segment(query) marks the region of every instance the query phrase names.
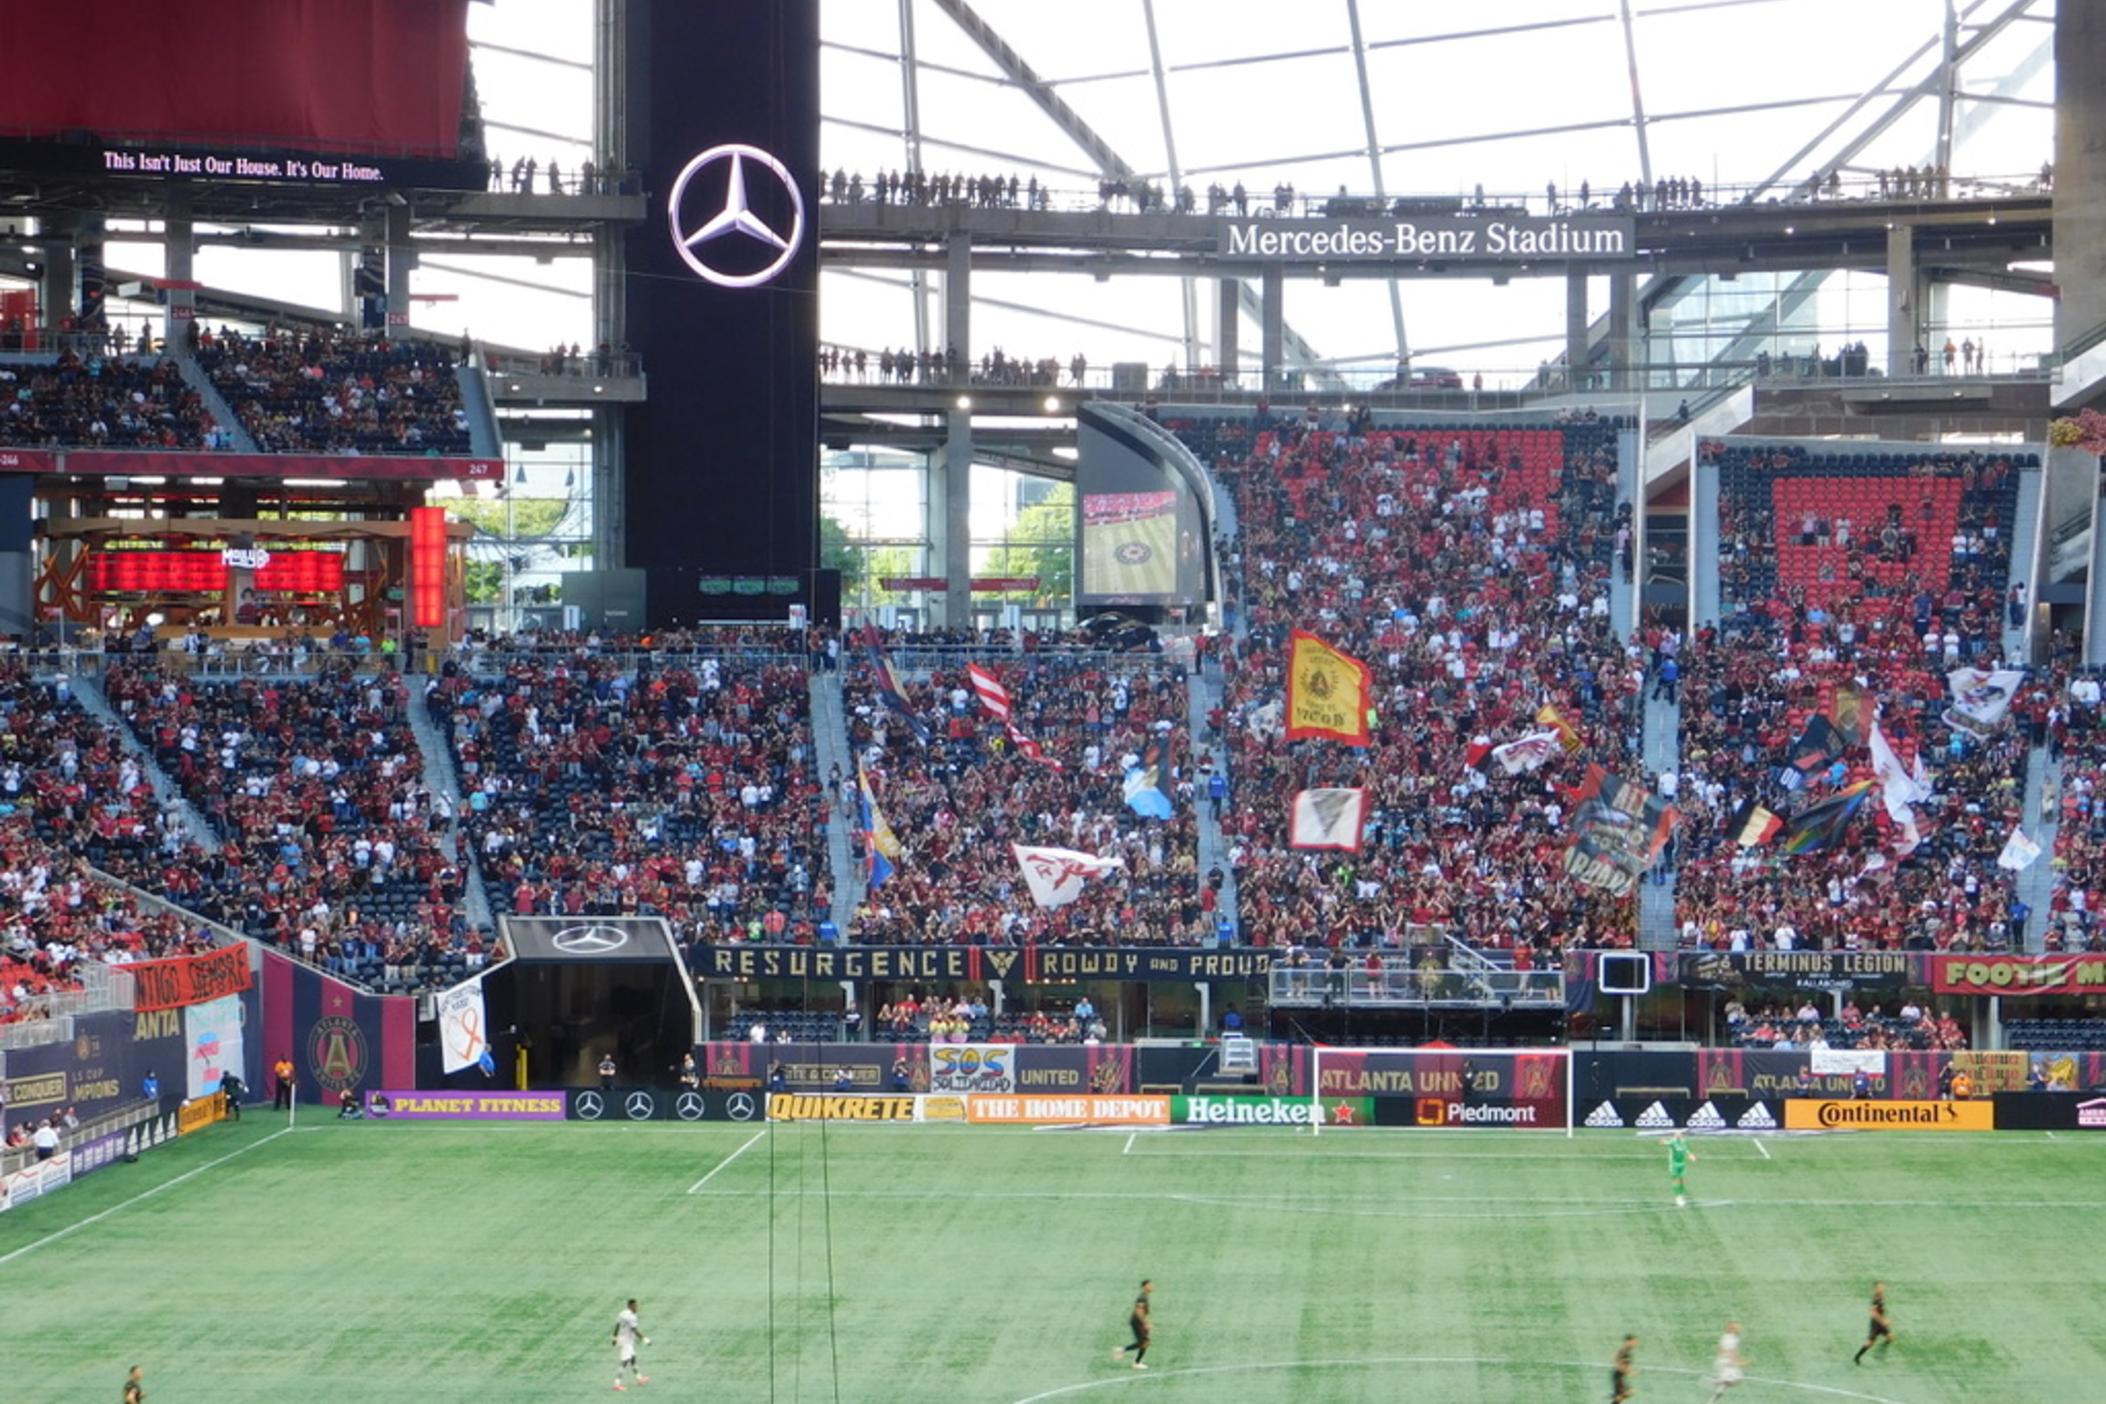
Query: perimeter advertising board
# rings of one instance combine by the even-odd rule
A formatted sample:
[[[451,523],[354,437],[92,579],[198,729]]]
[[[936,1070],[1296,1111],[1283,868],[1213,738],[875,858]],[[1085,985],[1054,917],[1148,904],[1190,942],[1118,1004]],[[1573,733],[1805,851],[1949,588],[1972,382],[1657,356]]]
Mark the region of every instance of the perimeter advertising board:
[[[566,1116],[566,1093],[559,1091],[470,1092],[407,1090],[377,1090],[366,1093],[364,1109],[370,1119],[419,1120],[563,1120]]]
[[[1163,1096],[974,1096],[967,1099],[967,1119],[974,1124],[1149,1126],[1170,1124],[1170,1098]]]
[[[1995,1129],[1995,1108],[1991,1101],[1933,1101],[1796,1099],[1785,1103],[1785,1129],[1790,1130],[1935,1131],[1987,1131]]]
[[[1434,1127],[1496,1125],[1534,1129],[1563,1128],[1566,1115],[1568,1059],[1560,1053],[1469,1050],[1322,1050],[1320,1060],[1312,1048],[1271,1044],[1260,1049],[1260,1079],[1267,1093],[1305,1097],[1313,1089],[1321,1098],[1371,1098],[1376,1124]]]
[[[1990,995],[2006,997],[2055,996],[2093,996],[2106,994],[2106,955],[2065,956],[1939,955],[1933,957],[1932,989],[1941,994]]]
[[[1371,1101],[1361,1098],[1336,1098],[1319,1101],[1273,1097],[1192,1095],[1170,1097],[1171,1124],[1219,1127],[1244,1126],[1365,1126],[1373,1124]]]

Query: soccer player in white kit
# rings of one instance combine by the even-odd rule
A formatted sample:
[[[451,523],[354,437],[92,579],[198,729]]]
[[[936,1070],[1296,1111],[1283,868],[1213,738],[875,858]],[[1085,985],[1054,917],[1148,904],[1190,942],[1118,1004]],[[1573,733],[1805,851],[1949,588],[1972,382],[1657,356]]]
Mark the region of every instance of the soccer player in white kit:
[[[650,1345],[650,1338],[642,1333],[639,1320],[637,1299],[629,1299],[626,1308],[617,1316],[612,1343],[618,1348],[618,1361],[615,1374],[614,1389],[624,1392],[628,1386],[622,1381],[625,1369],[639,1385],[648,1384],[648,1376],[642,1374],[638,1368],[637,1353],[638,1345]]]
[[[1711,1378],[1714,1386],[1709,1404],[1716,1404],[1732,1386],[1738,1384],[1743,1376],[1743,1362],[1740,1351],[1742,1326],[1738,1321],[1729,1321],[1720,1340]]]

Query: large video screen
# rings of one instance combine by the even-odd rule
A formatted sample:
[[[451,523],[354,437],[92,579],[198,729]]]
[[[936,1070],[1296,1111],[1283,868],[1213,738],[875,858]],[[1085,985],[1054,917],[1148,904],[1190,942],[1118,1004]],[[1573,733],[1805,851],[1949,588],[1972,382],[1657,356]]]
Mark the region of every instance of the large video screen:
[[[1203,520],[1183,477],[1160,459],[1155,445],[1084,419],[1078,434],[1079,585],[1076,604],[1086,606],[1194,604],[1205,599],[1205,545]]]
[[[0,26],[0,141],[64,137],[77,146],[82,136],[105,142],[188,142],[230,149],[297,150],[333,162],[358,154],[451,159],[458,145],[468,54],[465,0],[212,0],[209,5],[173,4],[166,0],[99,0],[86,4],[10,4]]]

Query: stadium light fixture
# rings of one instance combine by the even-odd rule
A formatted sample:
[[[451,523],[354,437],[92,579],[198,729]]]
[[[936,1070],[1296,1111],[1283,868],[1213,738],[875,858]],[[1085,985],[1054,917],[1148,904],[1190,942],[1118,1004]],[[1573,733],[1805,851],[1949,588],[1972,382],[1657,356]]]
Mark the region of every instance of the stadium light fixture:
[[[973,404],[971,396],[962,394],[956,397],[955,404],[956,409],[963,411],[969,411]]]
[[[1061,409],[1061,402],[1058,396],[1048,395],[1043,402],[1043,410],[1049,414],[1058,414]]]

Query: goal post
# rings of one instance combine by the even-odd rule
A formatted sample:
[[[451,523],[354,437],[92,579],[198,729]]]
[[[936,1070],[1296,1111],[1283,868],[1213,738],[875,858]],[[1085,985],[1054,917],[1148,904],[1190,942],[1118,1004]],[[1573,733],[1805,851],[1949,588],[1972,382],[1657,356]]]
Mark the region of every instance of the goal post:
[[[1308,1056],[1309,1127],[1314,1135],[1337,1124],[1328,1110],[1345,1101],[1373,1104],[1375,1125],[1426,1127],[1497,1127],[1544,1130],[1562,1129],[1572,1137],[1576,1103],[1572,1049],[1560,1046],[1488,1049],[1438,1046],[1370,1047],[1312,1044]]]

